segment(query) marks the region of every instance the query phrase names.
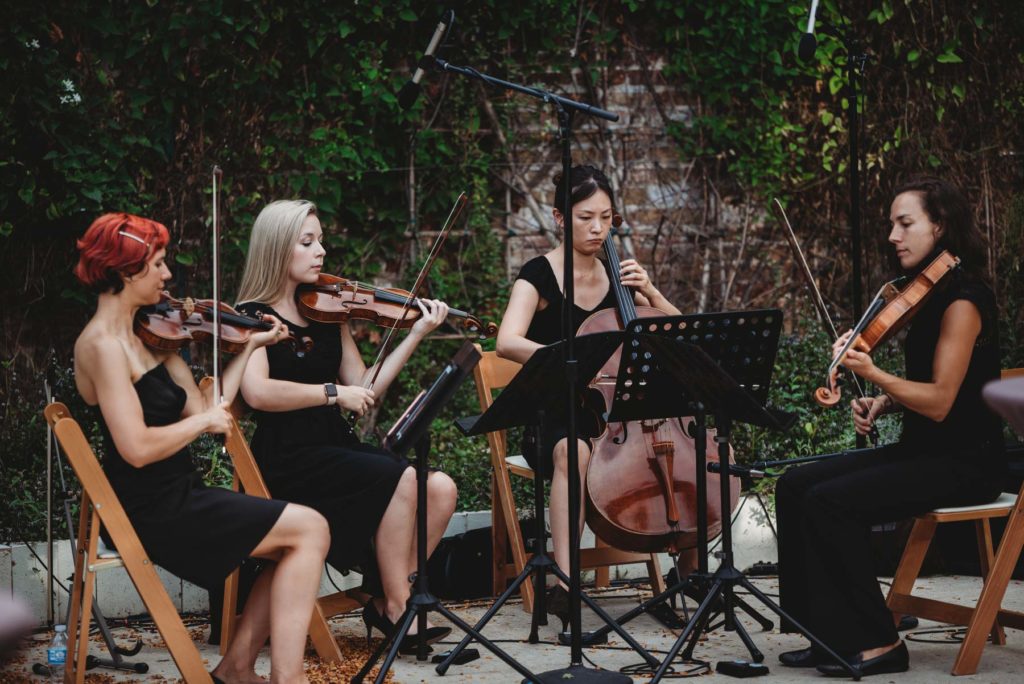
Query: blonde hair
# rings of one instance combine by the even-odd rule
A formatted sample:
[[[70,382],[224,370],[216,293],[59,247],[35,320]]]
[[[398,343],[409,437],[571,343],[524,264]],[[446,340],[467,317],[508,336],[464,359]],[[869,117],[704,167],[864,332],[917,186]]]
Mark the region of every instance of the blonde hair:
[[[238,296],[238,302],[254,302],[273,304],[285,291],[294,246],[300,234],[302,225],[308,215],[316,215],[316,205],[306,200],[279,200],[270,203],[260,212],[252,227],[246,261]]]

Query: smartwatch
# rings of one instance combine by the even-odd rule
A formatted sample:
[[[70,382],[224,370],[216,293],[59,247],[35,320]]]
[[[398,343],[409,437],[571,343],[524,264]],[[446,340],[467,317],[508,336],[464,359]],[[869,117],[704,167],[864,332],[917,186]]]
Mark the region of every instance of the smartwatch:
[[[336,405],[338,394],[337,386],[333,383],[324,383],[324,391],[327,401],[327,405]]]

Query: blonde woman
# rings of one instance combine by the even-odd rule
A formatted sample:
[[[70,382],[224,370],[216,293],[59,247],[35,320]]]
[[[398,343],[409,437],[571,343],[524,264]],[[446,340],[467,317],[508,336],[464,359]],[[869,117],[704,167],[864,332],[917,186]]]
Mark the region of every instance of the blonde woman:
[[[237,308],[249,314],[271,314],[314,342],[311,350],[301,357],[280,348],[258,349],[251,355],[242,380],[243,399],[256,411],[257,428],[251,446],[273,497],[310,506],[326,516],[333,536],[327,561],[342,570],[358,566],[373,577],[376,560],[383,594],[367,604],[363,613],[368,639],[373,626],[388,635],[405,609],[410,590],[409,576],[415,569],[415,533],[416,487],[415,472],[405,460],[359,441],[343,414],[366,412],[391,383],[421,341],[447,318],[448,307],[443,302],[421,299],[422,317],[383,363],[373,390],[363,387],[368,373],[347,323],[329,324],[307,320],[298,310],[294,296],[299,285],[315,283],[324,265],[323,231],[313,203],[304,200],[275,201],[263,209],[253,225]],[[453,480],[441,472],[432,472],[428,481],[428,553],[437,545],[455,508],[457,491]],[[429,627],[426,640],[435,641],[449,634],[450,628]]]

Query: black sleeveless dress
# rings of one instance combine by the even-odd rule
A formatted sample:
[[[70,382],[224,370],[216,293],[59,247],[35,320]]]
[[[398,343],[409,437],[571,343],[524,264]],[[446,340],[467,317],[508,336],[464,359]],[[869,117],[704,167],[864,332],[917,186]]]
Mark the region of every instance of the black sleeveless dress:
[[[550,261],[543,255],[531,259],[521,267],[517,280],[523,280],[531,284],[549,305],[535,312],[526,334],[527,339],[547,346],[562,340],[562,311],[564,296]],[[567,436],[566,425],[545,425],[542,436],[543,451],[538,459],[532,446],[525,441],[529,438],[529,432],[525,433],[522,453],[532,468],[546,478],[550,478],[553,470],[553,450],[556,443]],[[615,296],[609,284],[608,291],[598,305],[589,311],[573,303],[573,335],[592,313],[616,306]],[[589,415],[586,411],[577,410],[577,430],[581,439],[589,440],[596,436],[601,428],[596,420],[588,420]],[[602,261],[606,271],[608,265]]]
[[[228,575],[246,559],[275,524],[286,505],[285,501],[252,497],[225,489],[205,485],[186,448],[163,460],[138,468],[127,463],[117,450],[101,414],[97,408],[105,450],[103,466],[109,480],[150,559],[173,574],[207,589],[217,590]],[[155,427],[169,425],[179,421],[186,402],[186,392],[175,383],[164,365],[160,363],[133,383],[142,405],[146,425]]]
[[[273,497],[313,507],[329,521],[331,544],[327,559],[332,566],[344,571],[359,565],[366,572],[373,567],[372,539],[408,462],[382,449],[360,442],[338,406],[323,405],[284,412],[254,411],[257,427],[250,446]],[[342,351],[338,324],[312,322],[304,327],[285,319],[266,304],[247,302],[236,307],[245,314],[269,313],[281,319],[293,332],[311,338],[314,346],[305,354],[299,357],[286,345],[266,346],[270,378],[309,384],[337,383]]]

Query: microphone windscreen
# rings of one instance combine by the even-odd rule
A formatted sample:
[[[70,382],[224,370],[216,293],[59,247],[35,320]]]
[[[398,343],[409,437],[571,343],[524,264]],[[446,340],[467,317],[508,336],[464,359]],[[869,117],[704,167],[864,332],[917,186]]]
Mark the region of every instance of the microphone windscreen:
[[[798,48],[798,56],[801,61],[807,62],[813,59],[817,45],[815,36],[811,33],[804,33],[801,37]]]
[[[409,109],[415,103],[420,91],[420,86],[410,80],[406,82],[400,90],[397,97],[400,107],[404,109]]]

